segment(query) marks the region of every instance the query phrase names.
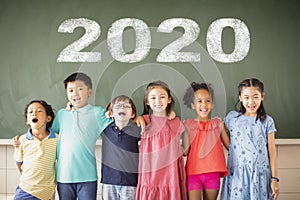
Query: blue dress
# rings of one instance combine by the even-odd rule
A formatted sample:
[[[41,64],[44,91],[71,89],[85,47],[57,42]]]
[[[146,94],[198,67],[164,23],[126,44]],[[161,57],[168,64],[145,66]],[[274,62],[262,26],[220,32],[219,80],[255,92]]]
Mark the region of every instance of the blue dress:
[[[257,122],[255,117],[246,116],[236,111],[232,111],[225,117],[224,121],[230,133],[230,145],[227,164],[228,170],[228,176],[224,178],[222,187],[221,200],[264,200],[269,199],[271,192],[270,183],[271,173],[268,150],[267,143],[268,145],[268,134],[276,131],[273,119],[267,115],[265,121],[261,122],[258,118]]]

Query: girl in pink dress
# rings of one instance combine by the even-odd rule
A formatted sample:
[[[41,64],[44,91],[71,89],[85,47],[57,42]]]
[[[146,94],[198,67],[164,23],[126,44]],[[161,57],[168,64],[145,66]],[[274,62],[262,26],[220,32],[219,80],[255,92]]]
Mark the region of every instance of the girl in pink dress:
[[[171,120],[168,120],[167,116],[171,113],[174,107],[174,100],[171,95],[167,84],[161,81],[156,81],[150,83],[147,87],[144,99],[144,113],[143,117],[146,124],[146,128],[144,133],[141,138],[139,169],[139,173],[137,189],[137,200],[181,200],[187,200],[186,189],[185,174],[183,158],[182,156],[183,152],[180,143],[180,139],[181,135],[184,131],[184,127],[179,118],[177,117]]]

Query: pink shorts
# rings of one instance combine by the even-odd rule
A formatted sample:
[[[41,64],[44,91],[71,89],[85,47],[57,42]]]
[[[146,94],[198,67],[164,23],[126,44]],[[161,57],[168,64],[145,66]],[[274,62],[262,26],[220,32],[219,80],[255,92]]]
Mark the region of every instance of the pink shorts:
[[[197,190],[201,191],[204,189],[215,190],[219,190],[220,186],[220,173],[218,172],[211,172],[213,173],[208,173],[192,175],[188,175],[187,178],[187,188],[188,192],[192,190]]]

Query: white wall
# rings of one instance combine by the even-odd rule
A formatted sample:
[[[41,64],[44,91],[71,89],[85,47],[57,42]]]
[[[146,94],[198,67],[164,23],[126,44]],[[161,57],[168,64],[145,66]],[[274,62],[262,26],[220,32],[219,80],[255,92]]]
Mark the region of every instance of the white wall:
[[[280,182],[280,199],[287,200],[299,200],[300,198],[300,139],[277,139],[276,142],[277,146],[278,160],[278,167]],[[19,182],[19,176],[20,176],[13,158],[13,148],[10,140],[5,140],[1,139],[0,142],[0,200],[12,200],[14,195],[15,189]],[[96,150],[97,163],[100,163],[101,157],[101,151],[100,140],[97,145]],[[101,199],[101,186],[99,182],[98,199]],[[98,173],[100,178],[100,169],[98,166]]]

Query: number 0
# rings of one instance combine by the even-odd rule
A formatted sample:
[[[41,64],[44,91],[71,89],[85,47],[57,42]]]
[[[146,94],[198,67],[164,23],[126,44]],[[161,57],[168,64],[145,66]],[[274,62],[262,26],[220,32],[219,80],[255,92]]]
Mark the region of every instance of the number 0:
[[[238,19],[228,18],[223,18],[215,21],[209,26],[207,34],[207,49],[212,58],[220,62],[227,63],[232,63],[240,61],[244,59],[247,55],[250,49],[250,34],[248,29],[245,23]],[[222,45],[222,32],[225,27],[230,27],[233,29],[235,36],[235,46],[233,51],[230,55],[223,52]]]
[[[107,40],[108,47],[113,58],[120,62],[129,63],[133,63],[141,61],[149,54],[151,42],[151,38],[150,31],[147,25],[142,21],[138,19],[134,18],[124,18],[118,20],[113,23],[109,29],[108,33]],[[135,30],[136,36],[136,46],[134,52],[128,55],[124,50],[123,45],[123,32],[126,27],[131,27]]]

